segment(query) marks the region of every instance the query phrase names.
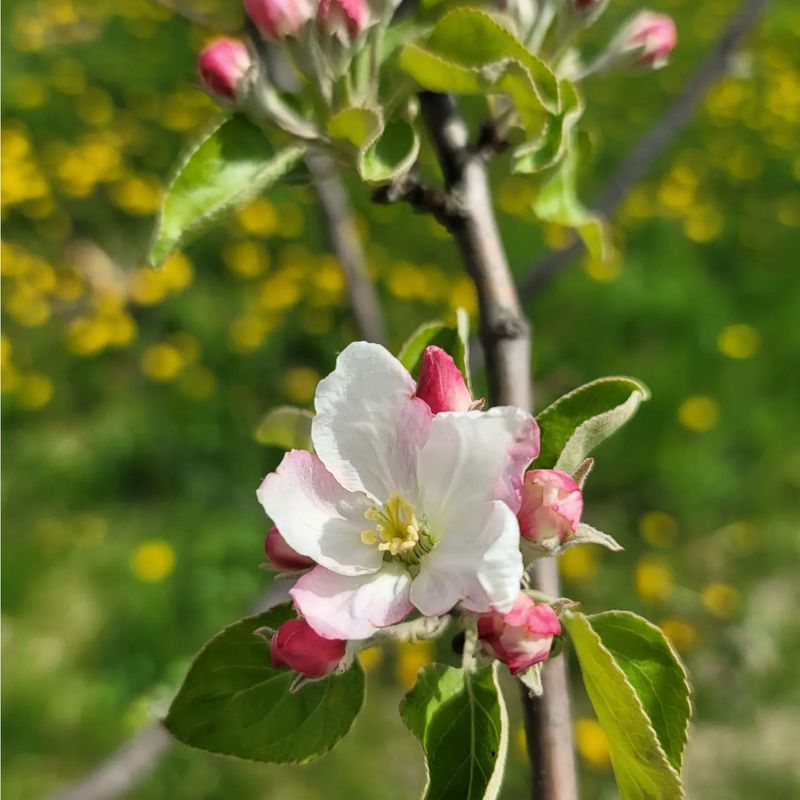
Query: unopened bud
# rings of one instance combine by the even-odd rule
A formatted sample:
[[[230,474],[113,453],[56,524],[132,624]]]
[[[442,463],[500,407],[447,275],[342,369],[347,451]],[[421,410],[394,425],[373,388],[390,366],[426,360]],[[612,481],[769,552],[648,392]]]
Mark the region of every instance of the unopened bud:
[[[274,525],[266,535],[264,546],[265,554],[271,566],[278,570],[290,572],[312,568],[316,564],[313,560],[295,551],[286,541]]]
[[[430,345],[423,352],[417,389],[417,396],[426,402],[434,414],[450,411],[467,411],[473,407],[473,401],[462,374],[451,356],[438,346]]]
[[[198,70],[202,83],[208,91],[220,98],[231,100],[236,99],[239,84],[252,66],[252,59],[246,46],[240,41],[233,39],[218,39],[208,44],[202,51],[198,60]]]
[[[581,489],[571,475],[559,470],[533,469],[525,474],[522,492],[522,501],[518,514],[521,537],[545,547],[563,544],[576,531],[583,509],[583,501]]]
[[[244,0],[245,11],[262,34],[270,39],[279,40],[296,35],[305,24],[313,18],[314,10],[310,0]]]
[[[530,667],[547,659],[550,653],[554,636],[560,634],[561,628],[557,615],[549,605],[542,603],[537,603],[526,594],[520,593],[508,613],[490,612],[479,616],[478,623],[478,633],[480,640],[490,653],[507,665],[512,674],[517,675]]]
[[[317,15],[317,20],[321,30],[325,35],[334,36],[344,43],[349,43],[359,35],[370,23],[370,12],[366,0],[320,0]]]
[[[316,633],[304,619],[293,619],[285,622],[278,628],[271,640],[270,651],[272,664],[276,667],[285,666],[310,678],[320,678],[337,670],[346,653],[346,642],[342,640],[325,638]]]
[[[632,57],[635,65],[652,69],[657,69],[664,66],[677,42],[677,32],[675,24],[670,16],[650,11],[642,11],[630,20],[621,30],[612,43],[610,49],[618,56]]]

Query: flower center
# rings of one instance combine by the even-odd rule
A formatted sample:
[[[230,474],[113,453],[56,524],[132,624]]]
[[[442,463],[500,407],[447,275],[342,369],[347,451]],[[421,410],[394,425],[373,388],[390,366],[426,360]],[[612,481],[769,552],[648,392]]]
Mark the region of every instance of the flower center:
[[[364,513],[365,518],[375,523],[374,528],[363,531],[360,538],[363,543],[376,546],[389,557],[395,557],[409,564],[417,564],[422,557],[432,549],[436,541],[426,526],[424,516],[421,524],[417,517],[415,508],[399,494],[395,493],[380,508],[373,506]]]

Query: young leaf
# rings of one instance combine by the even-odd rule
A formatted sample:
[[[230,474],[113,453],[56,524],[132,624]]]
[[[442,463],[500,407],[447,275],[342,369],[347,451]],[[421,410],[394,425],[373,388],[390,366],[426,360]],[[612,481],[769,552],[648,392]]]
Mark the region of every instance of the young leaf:
[[[682,800],[685,796],[680,776],[665,752],[641,698],[622,667],[593,626],[592,618],[576,612],[566,612],[562,617],[575,648],[581,668],[584,684],[598,719],[608,738],[613,768],[622,800]],[[670,680],[664,687],[669,692],[673,686]],[[658,693],[663,686],[656,685],[653,690]],[[664,676],[659,673],[652,673],[658,680]],[[682,676],[682,670],[676,661],[675,666]],[[602,619],[599,628],[603,629]]]
[[[277,447],[288,450],[295,449],[312,450],[311,425],[313,414],[307,410],[290,406],[281,406],[268,411],[261,420],[255,432],[255,438],[262,445]]]
[[[155,265],[160,264],[171,251],[230,211],[252,199],[287,174],[303,156],[304,148],[297,144],[276,151],[266,139],[262,131],[245,117],[237,115],[224,120],[191,149],[180,164],[163,201],[150,254],[150,260]]]
[[[468,388],[471,392],[471,378],[469,366],[469,316],[465,309],[459,307],[456,311],[456,325],[452,326],[440,321],[425,322],[411,334],[401,348],[398,359],[412,374],[416,371],[423,352],[428,345],[435,345],[440,347],[453,357],[457,367],[461,370]]]
[[[494,800],[498,795],[503,776],[508,739],[508,721],[504,703],[497,681],[497,661],[493,664],[470,674],[460,669],[435,663],[420,671],[416,684],[401,703],[400,712],[405,724],[420,741],[425,752],[427,779],[422,798],[428,800]]]
[[[372,109],[352,107],[343,109],[329,119],[327,125],[327,132],[331,138],[349,141],[357,148],[362,148],[375,138],[383,128],[383,120],[381,115]]]
[[[394,180],[408,171],[416,162],[420,146],[419,135],[412,124],[402,119],[397,119],[389,122],[370,143],[363,147],[358,160],[359,173],[363,180],[369,183],[382,183]]]
[[[584,385],[561,397],[537,415],[541,433],[541,451],[536,463],[537,468],[555,468],[572,473],[578,468],[591,450],[607,438],[632,417],[642,401],[648,399],[650,393],[645,386],[634,379],[626,377],[609,377],[596,380]]]
[[[681,769],[691,711],[690,692],[685,669],[660,629],[632,612],[610,611],[588,617],[592,627],[636,691],[670,762],[677,771]]]
[[[172,703],[163,725],[182,743],[208,751],[257,761],[279,763],[307,763],[329,752],[349,730],[364,702],[364,676],[357,662],[343,675],[329,677],[310,683],[295,693],[288,691],[297,674],[290,670],[272,668],[270,660],[269,645],[254,632],[263,627],[276,628],[293,614],[288,604],[239,621],[224,629],[207,643],[195,659],[184,682]]]
[[[533,202],[533,211],[541,220],[573,228],[583,241],[590,255],[597,260],[608,261],[612,256],[612,250],[605,224],[601,218],[587,209],[579,200],[576,189],[578,158],[576,145],[570,136],[565,146],[564,157],[554,172],[541,187]]]

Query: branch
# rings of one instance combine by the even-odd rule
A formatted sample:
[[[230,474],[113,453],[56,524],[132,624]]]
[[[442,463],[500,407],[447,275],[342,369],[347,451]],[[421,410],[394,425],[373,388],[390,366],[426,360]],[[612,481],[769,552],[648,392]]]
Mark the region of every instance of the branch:
[[[137,783],[155,768],[171,747],[174,742],[158,721],[152,723],[127,740],[86,776],[50,795],[49,800],[112,800],[132,790]],[[288,599],[288,585],[283,581],[274,581],[257,601],[248,609],[248,614],[256,614]]]
[[[596,211],[607,216],[614,212],[630,190],[647,172],[653,164],[691,119],[697,106],[710,88],[729,66],[730,59],[743,37],[754,27],[771,0],[743,0],[741,9],[719,38],[708,55],[664,114],[641,138],[614,172],[599,194],[595,206]],[[519,285],[520,297],[526,302],[536,298],[573,260],[584,249],[583,242],[574,235],[566,247],[549,253],[533,266]]]
[[[522,311],[499,234],[491,201],[485,154],[481,148],[470,148],[468,141],[468,129],[451,96],[422,92],[420,99],[423,118],[436,150],[453,212],[445,221],[459,248],[465,265],[476,286],[481,314],[480,336],[483,345],[491,404],[513,405],[529,411],[532,405],[530,370],[530,332]],[[561,656],[548,662],[543,671],[544,695],[533,700],[523,691],[527,738],[533,781],[532,796],[537,800],[578,800],[565,658]],[[560,596],[555,559],[544,559],[538,562],[534,578],[536,588],[554,597]]]
[[[351,306],[361,338],[378,343],[383,342],[385,335],[382,314],[374,284],[369,276],[363,251],[348,203],[348,199],[334,164],[329,157],[323,154],[312,154],[305,159],[311,173],[329,243],[342,268]]]

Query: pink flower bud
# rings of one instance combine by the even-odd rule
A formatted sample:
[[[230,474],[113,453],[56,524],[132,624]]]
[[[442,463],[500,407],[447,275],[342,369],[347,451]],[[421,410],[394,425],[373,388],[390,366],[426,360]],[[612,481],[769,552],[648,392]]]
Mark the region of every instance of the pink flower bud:
[[[277,570],[292,571],[311,569],[316,563],[311,559],[298,553],[288,544],[274,525],[269,531],[265,539],[264,548],[266,556],[272,566]]]
[[[311,678],[320,678],[334,671],[345,656],[346,642],[342,640],[325,638],[316,633],[304,619],[293,619],[285,622],[277,629],[270,643],[271,660],[274,667],[285,666]]]
[[[549,604],[537,603],[524,593],[520,593],[508,613],[490,612],[479,616],[478,623],[478,632],[480,640],[495,657],[507,665],[511,673],[515,675],[526,670],[531,666],[547,659],[551,649],[553,636],[561,633],[561,627],[557,616]]]
[[[423,352],[417,389],[417,396],[426,402],[434,414],[449,411],[466,411],[472,407],[473,401],[462,374],[451,356],[438,346],[430,345]]]
[[[677,42],[677,32],[675,24],[670,16],[650,11],[642,11],[630,20],[623,28],[615,41],[620,51],[634,54],[636,65],[654,69],[664,66]]]
[[[279,40],[296,34],[307,22],[313,18],[314,10],[310,0],[244,0],[244,6],[247,14],[262,34],[268,38]]]
[[[583,501],[581,489],[570,475],[559,470],[536,469],[528,471],[525,475],[522,491],[522,502],[518,514],[521,535],[532,542],[541,543],[556,538],[559,543],[564,543],[575,531],[582,515]]]
[[[198,70],[203,86],[213,94],[229,100],[235,99],[238,85],[253,63],[248,49],[242,42],[232,39],[217,39],[206,46],[201,53],[198,60]]]
[[[366,0],[320,0],[317,15],[317,20],[323,33],[329,36],[335,36],[346,43],[352,40],[369,25],[370,21],[369,9]]]

